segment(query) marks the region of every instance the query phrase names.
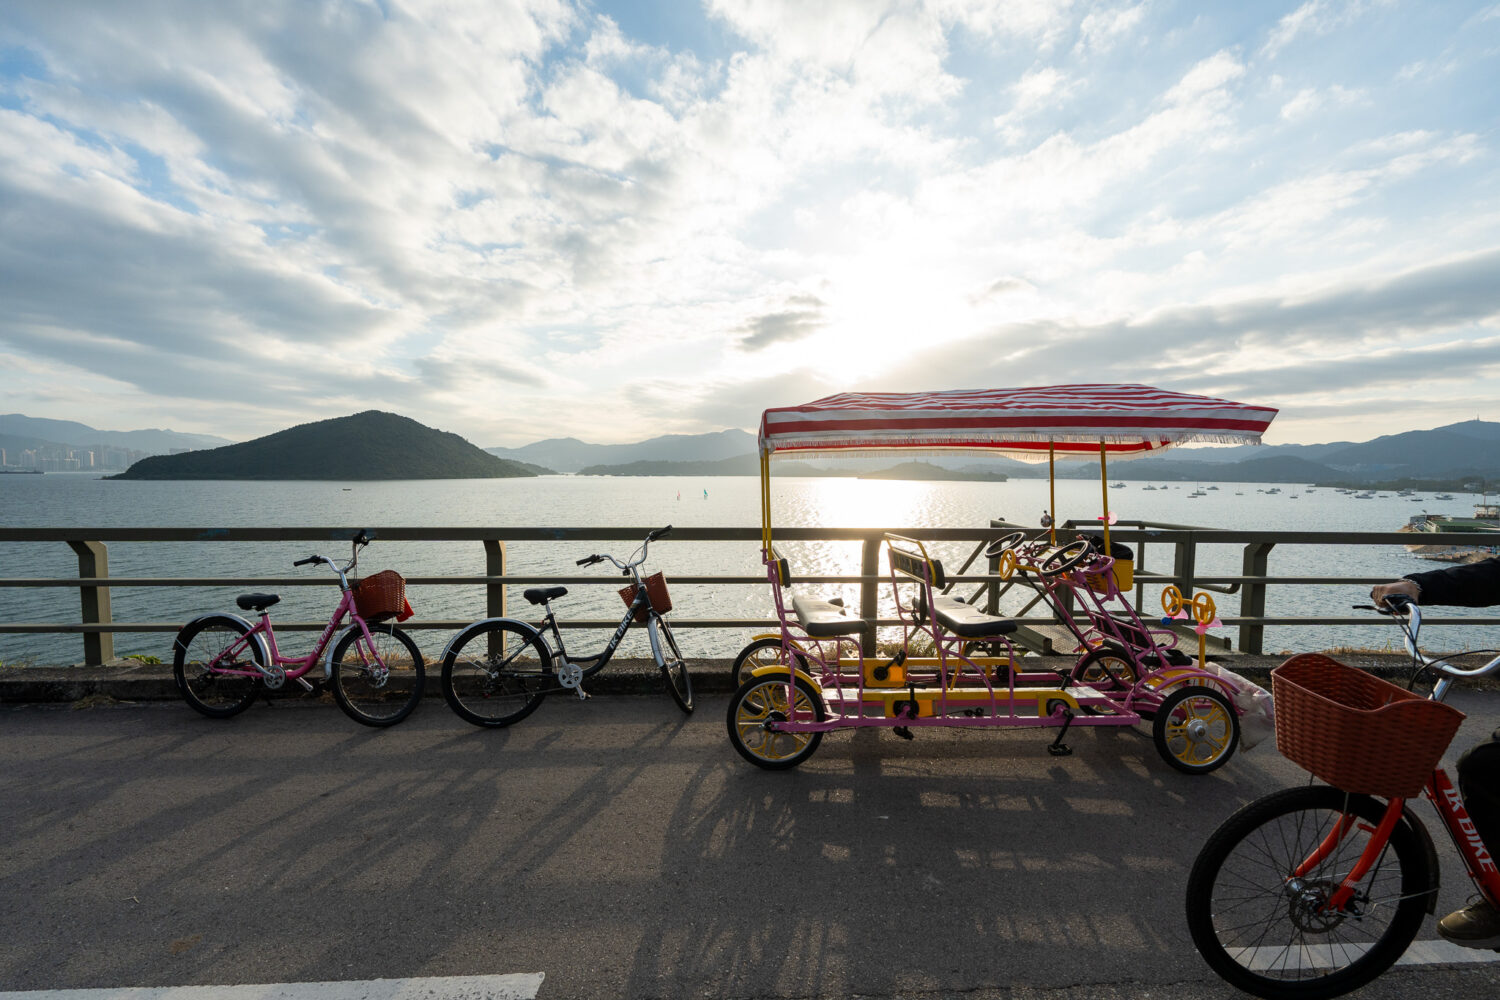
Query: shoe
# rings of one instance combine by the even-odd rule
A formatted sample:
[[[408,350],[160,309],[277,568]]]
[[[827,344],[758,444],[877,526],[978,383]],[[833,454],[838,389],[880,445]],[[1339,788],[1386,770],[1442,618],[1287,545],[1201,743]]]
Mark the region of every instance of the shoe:
[[[1487,901],[1481,898],[1462,909],[1449,914],[1438,922],[1437,929],[1442,938],[1461,947],[1477,949],[1500,949],[1500,911]]]

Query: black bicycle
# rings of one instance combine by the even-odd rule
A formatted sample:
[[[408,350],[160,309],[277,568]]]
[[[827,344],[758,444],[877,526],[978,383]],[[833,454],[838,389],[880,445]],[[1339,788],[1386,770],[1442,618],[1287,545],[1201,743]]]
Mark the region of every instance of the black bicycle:
[[[626,632],[634,625],[646,625],[652,654],[665,679],[670,695],[685,714],[694,710],[690,674],[665,616],[672,608],[662,573],[643,578],[640,569],[646,558],[650,543],[671,531],[671,525],[650,532],[628,562],[606,554],[593,554],[576,561],[580,567],[610,561],[633,583],[620,592],[628,607],[606,648],[586,656],[569,656],[550,601],[567,595],[565,586],[531,588],[522,592],[525,600],[546,610],[539,628],[514,618],[490,618],[473,623],[454,636],[444,651],[441,679],[445,699],[456,714],[474,725],[495,728],[507,726],[526,718],[551,692],[572,691],[582,700],[588,697],[582,682],[606,667]]]

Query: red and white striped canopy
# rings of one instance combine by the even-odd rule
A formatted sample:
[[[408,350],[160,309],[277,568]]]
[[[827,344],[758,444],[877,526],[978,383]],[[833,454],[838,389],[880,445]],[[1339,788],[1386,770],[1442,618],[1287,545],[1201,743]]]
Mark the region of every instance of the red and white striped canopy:
[[[1027,460],[1046,459],[1050,446],[1058,457],[1090,457],[1099,455],[1101,441],[1110,457],[1136,457],[1187,442],[1256,444],[1278,410],[1139,385],[1061,385],[1006,389],[912,393],[842,393],[799,406],[771,408],[763,412],[758,443],[764,455],[838,453],[908,449],[922,451],[979,451]]]

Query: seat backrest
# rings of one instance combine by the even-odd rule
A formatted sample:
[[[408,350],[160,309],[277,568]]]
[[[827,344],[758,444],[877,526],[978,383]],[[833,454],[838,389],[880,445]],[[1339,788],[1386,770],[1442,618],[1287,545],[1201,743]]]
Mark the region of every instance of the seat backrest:
[[[778,558],[773,561],[776,570],[777,578],[781,587],[787,587],[791,585],[792,581],[788,560],[785,558]]]
[[[947,585],[940,559],[926,558],[920,554],[906,550],[891,543],[888,547],[888,556],[893,572],[917,582],[930,585],[935,588],[940,589]]]

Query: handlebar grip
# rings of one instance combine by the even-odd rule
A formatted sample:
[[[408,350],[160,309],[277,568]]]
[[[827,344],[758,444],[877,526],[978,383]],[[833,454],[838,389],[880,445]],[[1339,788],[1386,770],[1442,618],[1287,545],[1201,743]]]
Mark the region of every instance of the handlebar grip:
[[[300,566],[319,562],[319,557],[315,555],[303,559],[297,560],[292,564],[295,566]]]
[[[654,530],[648,534],[647,539],[649,541],[655,540],[669,533],[673,529],[670,524],[662,528]]]
[[[581,566],[591,565],[600,561],[601,561],[601,557],[597,555],[591,555],[576,561],[576,565]]]

